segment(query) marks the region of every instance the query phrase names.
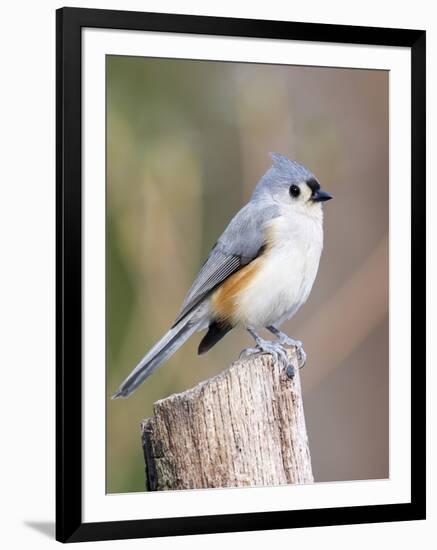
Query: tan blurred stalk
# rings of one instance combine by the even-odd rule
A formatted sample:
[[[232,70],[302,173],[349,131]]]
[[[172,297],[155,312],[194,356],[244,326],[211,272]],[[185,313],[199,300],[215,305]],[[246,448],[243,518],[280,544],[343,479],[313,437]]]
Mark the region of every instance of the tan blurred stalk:
[[[336,289],[310,319],[298,328],[304,341],[316,340],[318,345],[312,348],[310,363],[316,365],[323,364],[323,369],[309,369],[305,376],[305,385],[308,390],[319,384],[326,377],[364,342],[371,332],[387,316],[388,306],[388,239],[386,235],[362,264],[343,285]]]

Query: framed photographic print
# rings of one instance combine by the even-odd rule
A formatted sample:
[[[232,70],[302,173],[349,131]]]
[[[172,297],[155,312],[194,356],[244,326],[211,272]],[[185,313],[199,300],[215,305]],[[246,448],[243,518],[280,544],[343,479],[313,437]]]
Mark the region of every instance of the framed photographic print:
[[[425,31],[68,8],[57,11],[57,540],[67,542],[425,519]]]

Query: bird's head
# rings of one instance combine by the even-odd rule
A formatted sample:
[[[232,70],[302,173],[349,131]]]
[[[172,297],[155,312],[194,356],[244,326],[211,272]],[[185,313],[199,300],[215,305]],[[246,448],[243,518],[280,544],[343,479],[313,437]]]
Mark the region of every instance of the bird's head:
[[[278,153],[270,153],[273,164],[259,182],[254,191],[253,198],[263,200],[272,200],[280,206],[292,210],[310,213],[321,210],[322,203],[333,198],[329,193],[322,189],[316,177],[304,166]]]

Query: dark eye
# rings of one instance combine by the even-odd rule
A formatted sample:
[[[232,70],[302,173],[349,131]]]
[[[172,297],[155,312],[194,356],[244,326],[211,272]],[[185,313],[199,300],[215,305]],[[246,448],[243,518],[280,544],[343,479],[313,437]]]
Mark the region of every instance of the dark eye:
[[[290,194],[292,197],[297,198],[300,194],[300,188],[296,185],[291,185],[289,190]]]

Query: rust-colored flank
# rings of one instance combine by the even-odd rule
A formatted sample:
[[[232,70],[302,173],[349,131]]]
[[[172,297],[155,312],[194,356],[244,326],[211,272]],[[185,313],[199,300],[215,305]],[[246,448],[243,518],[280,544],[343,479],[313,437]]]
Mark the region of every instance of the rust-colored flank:
[[[260,256],[244,267],[226,279],[217,289],[213,294],[212,299],[212,308],[217,319],[232,322],[234,319],[238,302],[238,297],[240,293],[249,286],[252,280],[257,273],[264,259]]]
[[[226,279],[215,291],[212,296],[211,306],[217,320],[227,321],[231,323],[237,322],[236,315],[239,295],[249,286],[265,260],[266,254],[273,246],[275,234],[273,222],[265,228],[265,241],[260,255],[247,265]]]

